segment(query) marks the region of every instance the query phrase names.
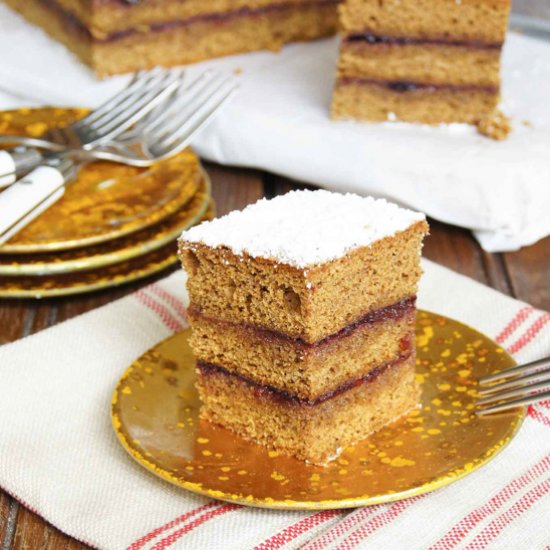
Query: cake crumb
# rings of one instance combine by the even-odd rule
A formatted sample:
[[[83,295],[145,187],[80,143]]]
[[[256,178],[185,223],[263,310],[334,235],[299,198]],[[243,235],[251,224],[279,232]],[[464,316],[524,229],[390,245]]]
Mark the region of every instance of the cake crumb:
[[[511,121],[507,116],[500,111],[496,111],[487,117],[481,120],[477,125],[479,133],[492,139],[501,141],[507,138],[512,129]]]

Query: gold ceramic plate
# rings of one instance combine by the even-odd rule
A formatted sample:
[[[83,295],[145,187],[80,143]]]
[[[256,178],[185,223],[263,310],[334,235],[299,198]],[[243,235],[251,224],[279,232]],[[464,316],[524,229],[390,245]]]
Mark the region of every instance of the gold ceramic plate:
[[[53,252],[44,254],[0,255],[0,275],[11,276],[42,276],[90,270],[129,260],[156,250],[176,239],[182,231],[198,222],[206,212],[210,199],[210,182],[207,174],[203,172],[203,179],[196,194],[184,207],[158,224],[125,237],[106,243],[69,251]]]
[[[174,213],[190,200],[201,182],[200,162],[194,153],[189,149],[171,159],[157,163],[152,167],[143,169],[105,162],[96,162],[82,169],[76,181],[68,186],[64,196],[59,201],[0,248],[0,253],[36,253],[71,249],[101,243],[127,235],[155,224]],[[44,108],[0,112],[0,133],[39,136],[46,129],[66,124],[83,116],[87,112],[82,109],[58,109]]]
[[[40,277],[35,276],[23,277],[3,277],[0,281],[0,298],[44,298],[64,296],[86,293],[117,286],[138,280],[157,273],[179,261],[177,254],[177,244],[172,241],[156,250],[145,255],[98,269],[97,270]],[[211,219],[214,215],[214,206],[212,202],[201,220]]]
[[[278,455],[198,418],[199,401],[194,386],[194,359],[187,343],[189,331],[182,332],[162,342],[134,362],[122,377],[113,395],[112,418],[116,434],[124,447],[141,465],[162,478],[183,488],[218,499],[267,508],[302,509],[346,508],[384,503],[418,495],[452,483],[487,463],[511,441],[522,423],[525,411],[521,408],[493,416],[479,417],[474,414],[475,382],[480,376],[513,366],[515,362],[502,348],[475,330],[448,318],[426,312],[419,312],[417,324],[417,377],[422,386],[422,408],[376,433],[355,446],[348,448],[337,460],[325,467],[313,466],[286,456]]]

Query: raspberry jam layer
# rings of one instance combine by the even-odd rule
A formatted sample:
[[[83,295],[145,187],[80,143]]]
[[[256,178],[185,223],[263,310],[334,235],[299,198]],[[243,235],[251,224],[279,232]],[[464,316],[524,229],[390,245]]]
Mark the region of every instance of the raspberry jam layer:
[[[253,330],[256,336],[268,342],[278,341],[290,341],[297,346],[305,350],[309,350],[327,345],[338,339],[345,338],[358,329],[370,325],[390,320],[398,320],[415,311],[416,307],[416,296],[411,296],[394,304],[371,311],[339,331],[313,343],[306,342],[300,338],[294,338],[282,333],[265,328],[242,323],[234,323],[206,316],[196,308],[190,308],[189,313],[190,317],[205,317],[210,321],[220,326],[227,325],[238,326],[244,330]]]
[[[354,77],[344,77],[337,80],[337,86],[345,86],[349,85],[364,86],[374,86],[392,91],[398,93],[403,93],[419,91],[428,93],[441,91],[458,92],[478,92],[490,94],[497,94],[499,90],[498,86],[476,85],[465,85],[443,84],[421,83],[403,80],[379,80]]]
[[[156,33],[180,27],[185,27],[197,23],[223,23],[234,19],[281,13],[287,11],[318,6],[336,7],[340,0],[310,0],[299,4],[292,2],[279,3],[256,8],[244,7],[232,11],[201,14],[184,19],[148,24],[147,33]],[[55,13],[77,32],[98,43],[110,43],[134,35],[143,35],[143,31],[131,28],[110,33],[100,37],[94,36],[84,22],[67,10],[56,0],[37,0]],[[123,4],[124,8],[131,9],[131,4]]]
[[[370,371],[365,375],[359,378],[351,380],[330,391],[312,400],[299,397],[288,392],[269,385],[261,384],[250,379],[240,374],[231,372],[222,367],[201,361],[197,361],[197,369],[201,376],[205,377],[210,377],[214,376],[231,378],[239,380],[243,382],[253,389],[255,396],[259,399],[264,399],[278,402],[284,405],[303,407],[313,407],[338,396],[356,387],[374,382],[380,375],[388,369],[399,365],[410,358],[413,354],[412,347],[409,343],[408,350],[392,361],[376,368]]]
[[[397,36],[379,35],[366,31],[367,32],[355,33],[349,35],[344,38],[345,43],[363,42],[367,44],[385,44],[391,46],[419,45],[432,46],[445,46],[478,49],[490,49],[501,50],[503,43],[489,43],[473,40],[453,40],[447,37],[415,38],[417,37]]]

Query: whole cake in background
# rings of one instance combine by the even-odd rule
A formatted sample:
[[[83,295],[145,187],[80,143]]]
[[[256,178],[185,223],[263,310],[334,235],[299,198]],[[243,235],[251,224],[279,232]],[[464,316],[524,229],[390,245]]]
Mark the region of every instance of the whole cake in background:
[[[198,390],[202,401],[201,416],[267,447],[319,465],[336,457],[342,450],[414,408],[420,399],[415,377],[414,325],[417,284],[421,273],[420,252],[428,227],[424,216],[378,199],[318,191],[295,191],[268,201],[264,199],[249,207],[184,232],[180,240],[180,253],[188,278],[192,335],[189,341],[197,359]]]
[[[332,117],[339,119],[358,119],[374,121],[399,120],[410,122],[435,123],[462,122],[476,124],[493,115],[499,101],[500,89],[500,58],[508,24],[510,0],[343,0],[340,9],[340,25],[343,36],[332,106]]]
[[[481,133],[496,139],[504,139],[511,130],[509,120],[496,110],[500,95],[500,58],[508,23],[511,0],[3,0],[10,6],[67,46],[101,76],[134,71],[158,65],[169,66],[185,64],[227,55],[260,50],[279,50],[285,43],[315,39],[335,34],[339,23],[342,41],[331,110],[333,119],[352,119],[368,121],[401,121],[433,124],[459,122],[477,125]]]
[[[6,4],[17,10],[30,21],[43,27],[51,36],[65,44],[84,62],[102,76],[133,71],[158,65],[170,66],[190,63],[219,56],[264,49],[278,50],[287,42],[313,39],[334,34],[337,26],[337,0],[90,0],[5,0]]]

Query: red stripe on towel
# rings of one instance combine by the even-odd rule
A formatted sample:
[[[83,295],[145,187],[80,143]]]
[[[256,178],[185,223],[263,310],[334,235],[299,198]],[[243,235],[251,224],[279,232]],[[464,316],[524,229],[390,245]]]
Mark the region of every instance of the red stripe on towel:
[[[343,520],[330,529],[317,539],[309,543],[303,550],[321,550],[334,541],[359,524],[367,518],[380,510],[381,506],[372,506],[370,507],[365,507],[350,514]]]
[[[425,495],[417,497],[413,497],[409,499],[397,502],[384,512],[375,516],[357,529],[342,542],[338,547],[339,550],[350,550],[355,547],[379,529],[389,525],[400,515],[407,509],[424,497]]]
[[[323,511],[316,513],[305,518],[279,532],[255,547],[254,550],[277,550],[277,549],[313,528],[338,515],[342,514],[343,512],[339,510],[323,510]]]
[[[550,320],[550,313],[544,313],[533,323],[521,337],[508,348],[508,351],[513,354],[518,352],[531,342]]]
[[[148,289],[162,299],[174,309],[180,316],[183,320],[187,321],[188,317],[187,310],[183,304],[182,300],[176,296],[170,293],[158,285],[158,282],[147,287]]]
[[[241,506],[234,504],[226,504],[203,514],[194,520],[188,523],[180,529],[175,531],[151,547],[151,550],[164,550],[176,542],[182,537],[194,529],[206,522],[214,518],[224,514],[241,508]]]
[[[500,344],[502,343],[515,332],[520,325],[525,321],[534,310],[534,308],[530,306],[526,306],[519,310],[518,312],[499,334],[496,336],[495,341]]]
[[[528,510],[550,491],[550,478],[547,478],[529,491],[522,497],[510,508],[507,511],[496,518],[468,545],[466,550],[481,550],[485,548],[509,525],[519,518],[522,514]]]
[[[175,317],[172,314],[166,307],[153,298],[142,289],[135,293],[135,297],[144,305],[149,309],[154,312],[165,325],[168,328],[173,332],[179,332],[184,328],[180,321]]]
[[[130,545],[126,550],[139,550],[139,549],[165,531],[172,528],[199,513],[209,509],[216,505],[218,505],[213,501],[208,503],[183,514],[159,527],[151,531]]]
[[[540,411],[536,408],[532,406],[530,406],[528,410],[528,414],[530,418],[532,418],[537,421],[548,427],[550,427],[550,419],[546,416]]]
[[[546,455],[543,459],[538,462],[518,477],[507,484],[483,505],[473,510],[461,520],[433,545],[428,550],[450,550],[458,544],[483,520],[497,511],[518,492],[527,485],[542,475],[550,469],[550,455]]]

